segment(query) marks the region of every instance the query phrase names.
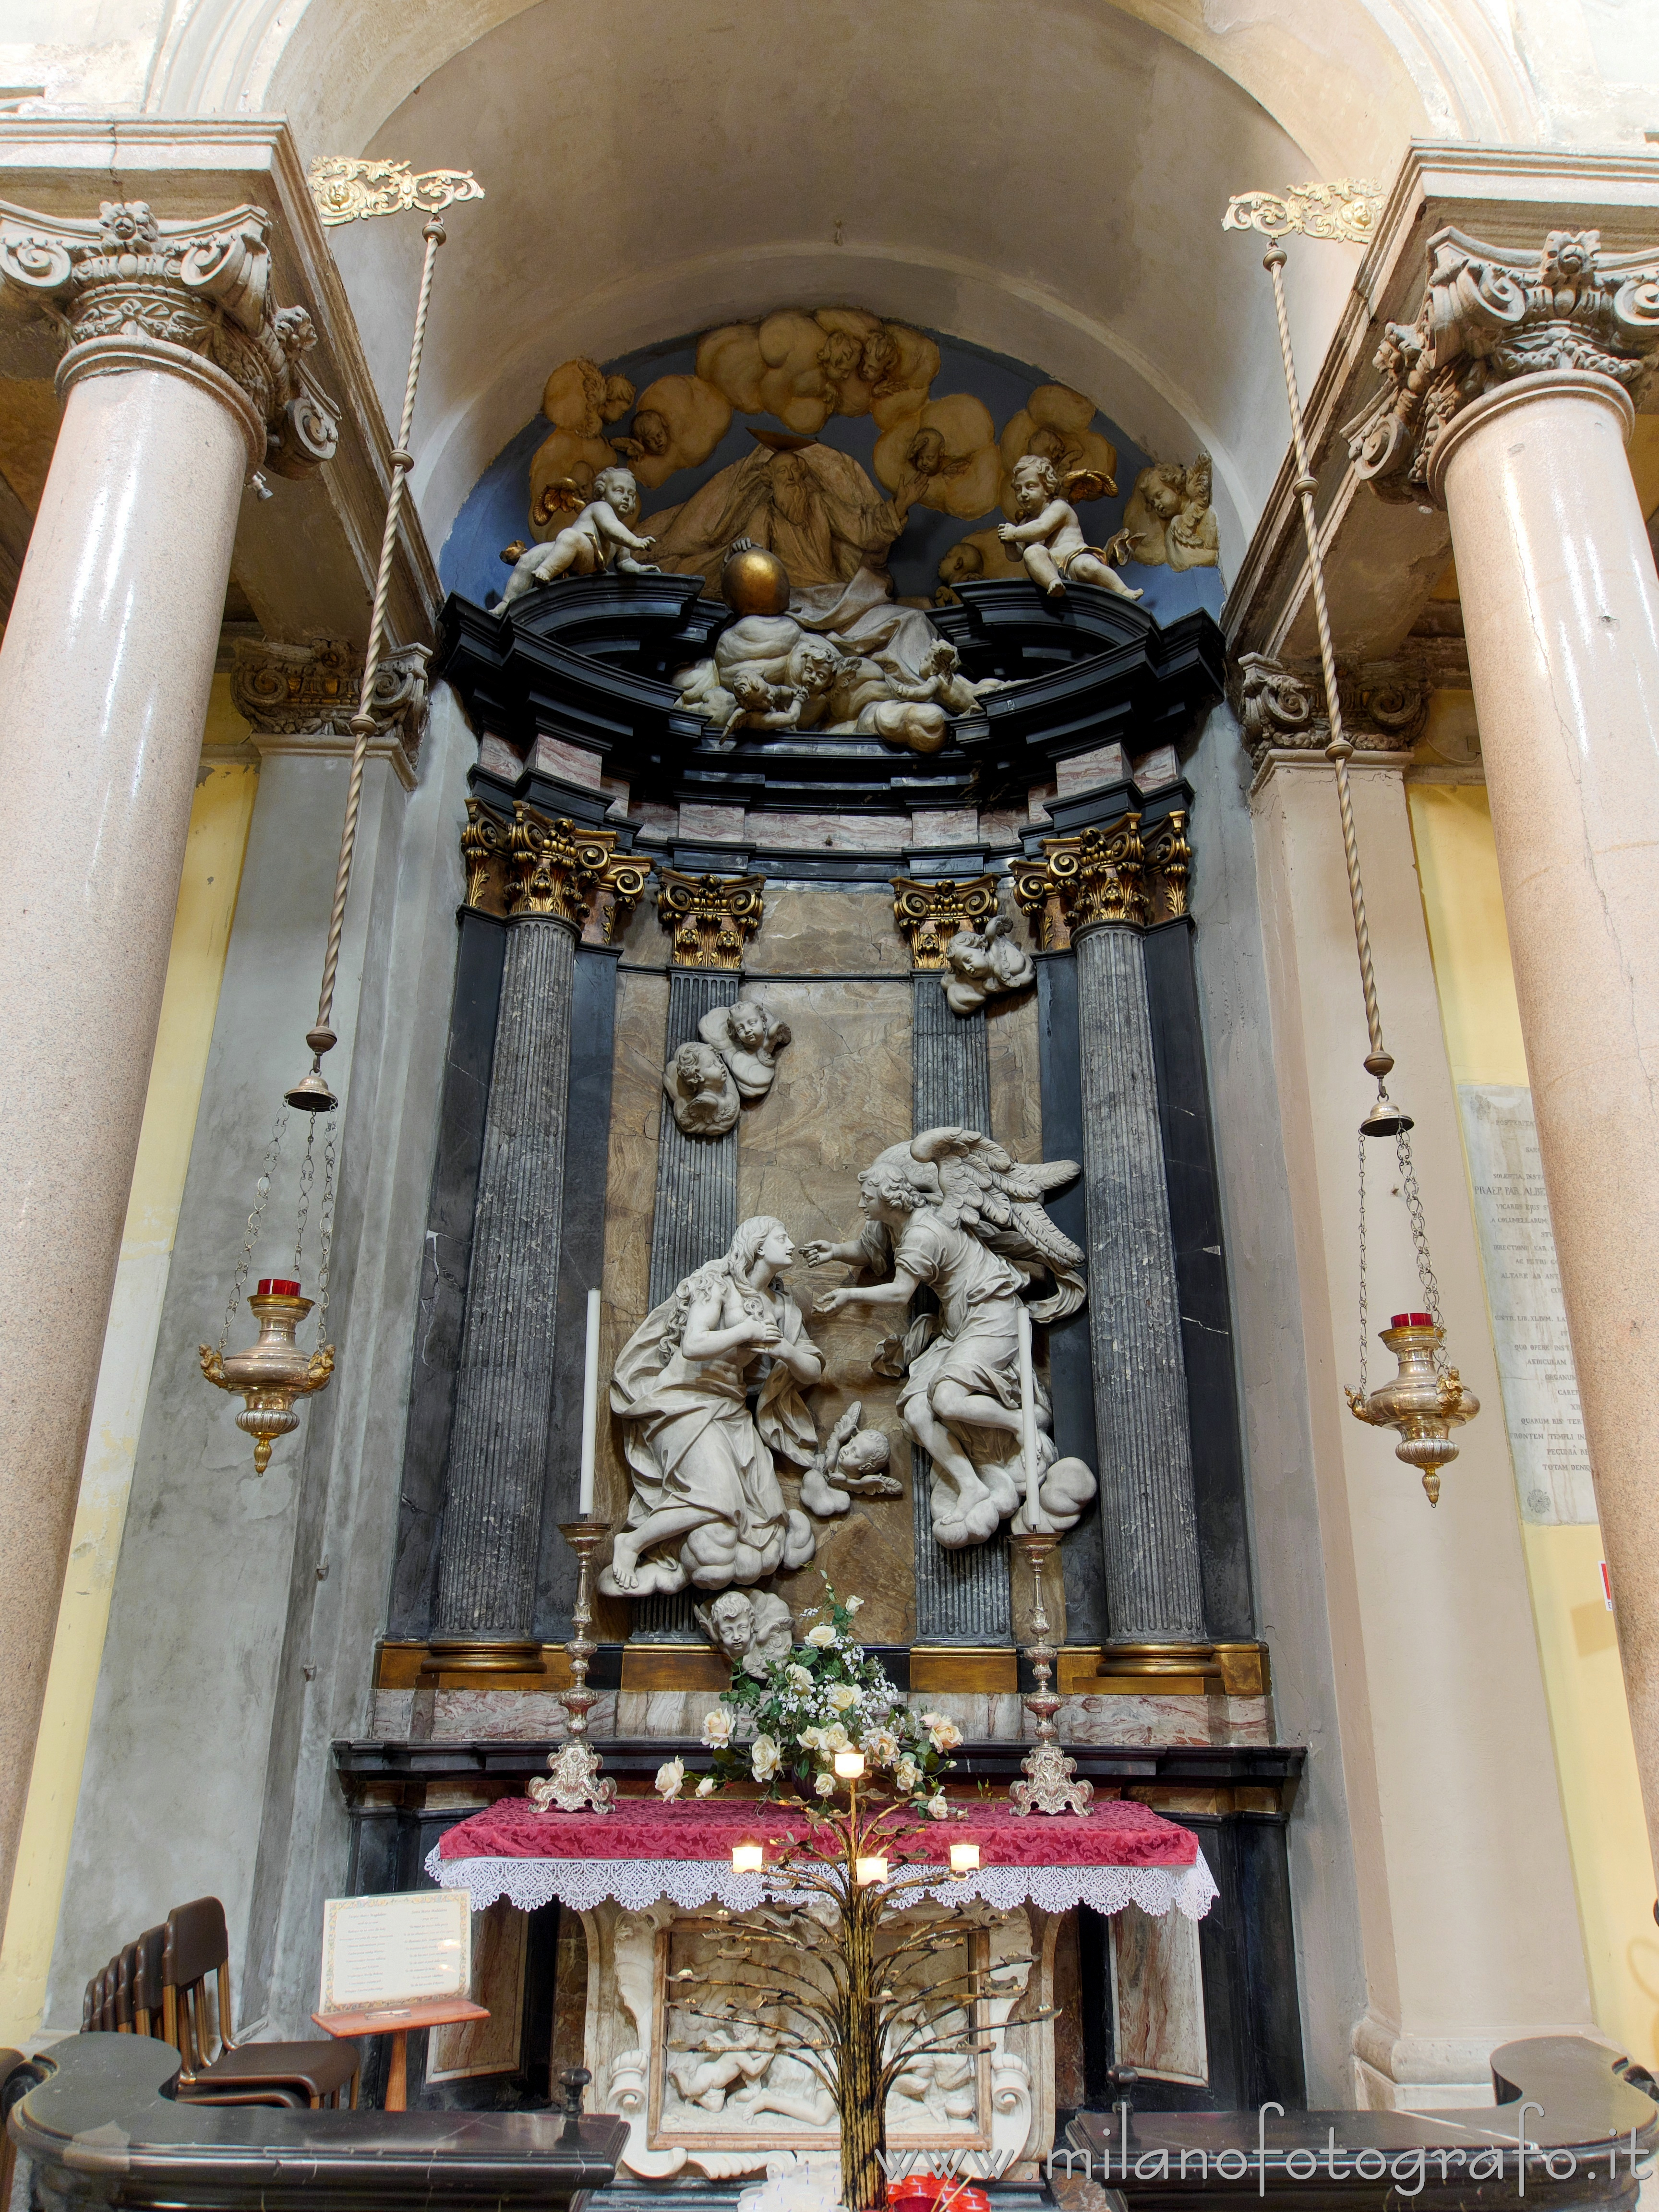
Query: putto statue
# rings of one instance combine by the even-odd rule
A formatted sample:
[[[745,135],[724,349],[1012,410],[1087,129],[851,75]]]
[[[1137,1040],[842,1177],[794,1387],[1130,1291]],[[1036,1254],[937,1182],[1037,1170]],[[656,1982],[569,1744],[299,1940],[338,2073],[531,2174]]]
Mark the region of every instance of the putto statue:
[[[1200,453],[1188,468],[1172,463],[1154,464],[1140,472],[1125,508],[1124,528],[1135,562],[1148,566],[1166,564],[1176,571],[1218,564],[1218,529],[1212,502],[1212,471],[1210,456]]]
[[[979,1010],[988,997],[1023,989],[1033,981],[1036,973],[1033,959],[1014,939],[1012,921],[1000,913],[988,918],[982,931],[967,927],[954,933],[945,946],[945,959],[951,976],[945,989],[948,1005],[958,1014],[970,1014]]]
[[[567,574],[591,577],[613,566],[620,573],[643,574],[660,573],[654,566],[633,556],[650,551],[654,540],[635,534],[628,526],[640,507],[638,487],[629,469],[617,465],[600,471],[592,483],[592,495],[584,505],[582,490],[574,485],[551,487],[546,496],[550,506],[575,513],[575,520],[547,543],[532,545],[517,560],[500,603],[503,609],[538,585],[548,583]]]
[[[799,1495],[802,1507],[818,1519],[827,1520],[848,1512],[853,1498],[889,1499],[903,1496],[903,1484],[888,1470],[890,1449],[887,1436],[879,1430],[861,1428],[863,1404],[855,1399],[836,1423],[803,1475]]]
[[[677,1125],[688,1135],[716,1138],[726,1134],[736,1125],[740,1106],[739,1092],[722,1055],[708,1043],[690,1041],[673,1053],[664,1072],[663,1088]]]
[[[1062,481],[1053,463],[1037,454],[1029,454],[1015,465],[1012,480],[1018,520],[999,526],[999,536],[1010,551],[1021,553],[1026,574],[1049,598],[1064,597],[1068,581],[1090,582],[1131,599],[1139,599],[1143,593],[1125,585],[1111,563],[1124,554],[1127,538],[1119,532],[1103,549],[1088,546],[1073,507],[1061,495],[1063,489],[1085,501],[1114,492],[1116,486],[1094,471],[1073,471]]]
[[[722,1592],[706,1607],[693,1607],[693,1617],[710,1643],[732,1662],[734,1671],[740,1670],[764,1680],[769,1665],[790,1657],[793,1644],[793,1624],[788,1604],[776,1594],[731,1589]]]
[[[780,1220],[763,1215],[740,1224],[728,1253],[698,1269],[650,1313],[623,1349],[612,1376],[609,1402],[622,1427],[633,1488],[629,1511],[599,1587],[612,1596],[751,1586],[778,1570],[800,1567],[812,1558],[816,1541],[806,1515],[787,1505],[775,1470],[774,1450],[802,1468],[810,1465],[817,1449],[817,1429],[801,1395],[823,1379],[823,1357],[806,1335],[799,1308],[777,1279],[794,1258],[794,1247]],[[763,1358],[770,1362],[752,1415],[746,1397],[750,1371]]]
[[[1018,1361],[1018,1310],[1026,1284],[1040,1273],[1054,1279],[1054,1291],[1029,1308],[1034,1321],[1061,1319],[1084,1303],[1083,1253],[1047,1218],[1042,1200],[1080,1171],[1071,1161],[1024,1166],[979,1132],[947,1124],[886,1149],[858,1178],[866,1226],[856,1240],[809,1243],[802,1255],[812,1267],[839,1261],[856,1271],[848,1286],[819,1295],[816,1310],[827,1315],[853,1305],[906,1308],[921,1286],[933,1290],[940,1310],[910,1323],[895,1362],[903,1373],[897,1410],[909,1436],[931,1456],[933,1531],[941,1545],[955,1550],[984,1541],[1024,1504]],[[1059,1532],[1073,1526],[1097,1486],[1083,1462],[1055,1456],[1047,1392],[1035,1383],[1043,1525]]]
[[[701,1018],[698,1027],[701,1038],[725,1063],[743,1101],[753,1103],[769,1095],[776,1073],[777,1055],[792,1042],[789,1027],[757,999],[748,999],[711,1010]]]

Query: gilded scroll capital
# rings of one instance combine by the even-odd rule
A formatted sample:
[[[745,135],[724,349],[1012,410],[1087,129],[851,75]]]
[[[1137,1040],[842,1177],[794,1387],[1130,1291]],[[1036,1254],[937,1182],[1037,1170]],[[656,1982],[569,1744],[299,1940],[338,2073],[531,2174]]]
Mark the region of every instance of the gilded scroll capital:
[[[671,964],[676,968],[740,969],[745,947],[759,928],[764,915],[763,876],[693,876],[660,866],[657,912],[662,926],[672,932]]]

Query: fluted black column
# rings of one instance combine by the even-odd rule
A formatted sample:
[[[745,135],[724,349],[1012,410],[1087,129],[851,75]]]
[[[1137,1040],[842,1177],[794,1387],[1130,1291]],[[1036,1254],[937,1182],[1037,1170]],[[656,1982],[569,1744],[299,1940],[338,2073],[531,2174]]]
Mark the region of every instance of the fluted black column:
[[[504,1667],[532,1650],[535,1587],[554,1375],[555,1323],[563,1198],[574,930],[553,915],[521,915],[509,924],[482,1161],[451,1448],[433,1645],[499,1645]]]
[[[1109,1632],[1113,1643],[1199,1640],[1205,1633],[1186,1382],[1141,934],[1131,925],[1103,922],[1076,932],[1085,1183],[1088,1231],[1089,1298]]]

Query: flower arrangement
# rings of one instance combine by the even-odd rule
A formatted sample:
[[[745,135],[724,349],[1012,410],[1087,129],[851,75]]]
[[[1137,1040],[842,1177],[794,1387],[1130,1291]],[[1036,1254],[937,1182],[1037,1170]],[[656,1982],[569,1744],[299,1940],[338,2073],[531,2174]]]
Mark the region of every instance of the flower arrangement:
[[[949,1810],[939,1784],[962,1732],[944,1713],[915,1711],[855,1639],[852,1621],[864,1601],[855,1595],[842,1601],[825,1580],[825,1601],[811,1612],[822,1615],[787,1658],[770,1662],[763,1678],[739,1672],[704,1720],[703,1742],[714,1754],[711,1773],[698,1784],[696,1795],[704,1797],[736,1781],[754,1781],[771,1797],[830,1798],[836,1791],[835,1754],[853,1748],[863,1753],[870,1783],[938,1819]],[[666,1761],[657,1775],[656,1789],[667,1802],[681,1797],[686,1779],[683,1760]]]

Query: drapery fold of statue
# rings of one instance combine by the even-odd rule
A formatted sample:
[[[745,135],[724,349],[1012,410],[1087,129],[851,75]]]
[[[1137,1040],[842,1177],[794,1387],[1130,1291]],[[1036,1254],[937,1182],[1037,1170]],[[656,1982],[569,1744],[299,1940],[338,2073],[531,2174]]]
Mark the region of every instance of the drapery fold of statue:
[[[750,1586],[779,1570],[800,1567],[813,1557],[815,1536],[805,1514],[787,1506],[775,1469],[774,1453],[805,1468],[817,1453],[817,1430],[801,1394],[823,1378],[823,1358],[806,1334],[799,1308],[777,1279],[795,1254],[781,1221],[757,1216],[740,1224],[728,1252],[695,1272],[648,1315],[624,1346],[613,1372],[609,1401],[623,1431],[632,1487],[629,1513],[599,1583],[612,1596]],[[746,1400],[751,1370],[763,1358],[770,1362],[752,1415]]]
[[[1081,1250],[1047,1217],[1043,1199],[1080,1172],[1072,1161],[1024,1165],[978,1131],[944,1124],[888,1148],[858,1176],[865,1229],[847,1243],[809,1243],[803,1255],[812,1267],[839,1260],[854,1271],[847,1287],[820,1295],[815,1310],[828,1315],[848,1307],[895,1307],[906,1313],[919,1288],[933,1290],[939,1310],[913,1321],[882,1370],[902,1373],[898,1412],[907,1432],[933,1461],[931,1500],[933,1534],[945,1548],[959,1549],[988,1540],[1002,1520],[1026,1510],[1018,1366],[1019,1308],[1027,1283],[1040,1273],[1053,1279],[1054,1291],[1029,1308],[1033,1321],[1058,1320],[1079,1309],[1086,1295]],[[1051,1437],[1048,1393],[1035,1384],[1041,1525],[1056,1534],[1073,1528],[1097,1488],[1094,1474],[1081,1460],[1059,1456]]]

